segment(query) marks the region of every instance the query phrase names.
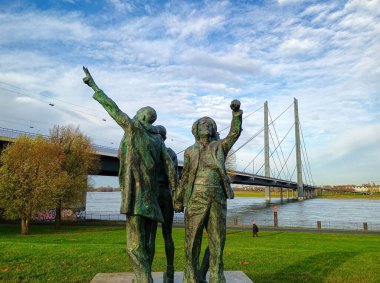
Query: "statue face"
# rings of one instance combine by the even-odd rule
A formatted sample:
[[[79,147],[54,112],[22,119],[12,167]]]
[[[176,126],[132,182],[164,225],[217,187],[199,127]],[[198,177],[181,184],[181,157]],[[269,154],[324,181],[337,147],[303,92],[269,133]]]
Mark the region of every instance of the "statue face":
[[[203,121],[201,120],[198,125],[198,136],[201,137],[211,137],[213,133],[213,127],[212,123],[209,122],[211,121],[203,120]]]

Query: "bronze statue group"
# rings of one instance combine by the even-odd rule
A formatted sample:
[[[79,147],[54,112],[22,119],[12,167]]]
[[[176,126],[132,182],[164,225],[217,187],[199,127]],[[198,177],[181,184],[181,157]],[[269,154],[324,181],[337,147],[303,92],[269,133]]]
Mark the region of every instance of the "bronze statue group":
[[[108,97],[95,83],[88,69],[83,67],[86,77],[82,80],[95,91],[93,98],[99,102],[109,114],[125,131],[119,147],[119,156],[120,162],[119,179],[122,196],[121,213],[126,214],[126,233],[127,251],[138,283],[153,282],[151,270],[155,249],[155,241],[158,222],[162,223],[162,233],[164,238],[167,263],[167,269],[164,273],[164,282],[174,282],[174,245],[172,237],[173,212],[184,212],[185,226],[185,266],[183,282],[196,283],[206,282],[206,274],[209,268],[210,274],[209,282],[225,282],[223,260],[223,253],[226,237],[226,198],[233,198],[234,194],[225,167],[225,160],[229,151],[240,136],[242,129],[242,111],[238,100],[231,101],[232,117],[230,132],[224,139],[220,139],[215,121],[207,116],[194,121],[192,132],[195,138],[195,143],[185,150],[183,170],[180,183],[177,167],[177,157],[173,150],[165,147],[166,129],[162,126],[153,126],[158,116],[152,107],[141,108],[132,119],[120,110],[113,100]],[[199,262],[203,232],[205,228],[208,235],[208,245],[201,266]]]

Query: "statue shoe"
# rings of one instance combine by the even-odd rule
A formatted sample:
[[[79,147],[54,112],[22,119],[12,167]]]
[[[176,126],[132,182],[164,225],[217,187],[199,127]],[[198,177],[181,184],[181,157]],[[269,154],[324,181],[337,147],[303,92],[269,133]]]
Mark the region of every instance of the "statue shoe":
[[[173,283],[174,281],[174,268],[172,267],[167,267],[167,271],[165,272],[164,273],[164,281],[162,282],[167,283]]]

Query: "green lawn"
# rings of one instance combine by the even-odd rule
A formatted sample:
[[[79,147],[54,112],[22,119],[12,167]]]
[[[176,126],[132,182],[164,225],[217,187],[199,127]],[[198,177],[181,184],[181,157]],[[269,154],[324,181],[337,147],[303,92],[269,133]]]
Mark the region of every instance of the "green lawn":
[[[274,231],[268,232],[260,232],[260,238],[252,238],[250,231],[232,231],[228,231],[224,256],[225,270],[242,270],[256,283],[283,282],[380,282],[380,235],[361,235],[328,234]],[[64,226],[62,230],[57,232],[50,226],[31,226],[31,236],[21,236],[17,226],[0,226],[0,282],[89,282],[98,272],[115,272],[132,271],[125,250],[125,232],[123,227]],[[178,227],[174,232],[176,251],[176,270],[183,270],[184,262],[183,242],[184,236],[184,230]],[[156,254],[153,266],[153,271],[162,271],[165,267],[165,260],[163,243],[160,231],[158,231]]]

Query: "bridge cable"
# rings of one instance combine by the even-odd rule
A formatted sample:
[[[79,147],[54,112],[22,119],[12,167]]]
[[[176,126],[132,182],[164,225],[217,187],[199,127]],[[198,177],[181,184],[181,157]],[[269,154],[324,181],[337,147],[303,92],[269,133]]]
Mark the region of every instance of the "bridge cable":
[[[276,151],[279,145],[281,145],[281,144],[290,132],[294,126],[295,124],[294,122],[293,124],[286,134],[285,135],[277,146],[274,151]],[[265,164],[265,162],[259,169],[257,172],[258,172],[262,169]],[[272,154],[274,153],[273,151]],[[270,156],[271,158],[271,155]]]
[[[59,108],[64,111],[67,112],[75,112],[83,114],[94,117],[98,119],[100,119],[102,118],[98,116],[93,114],[94,113],[87,112],[80,110],[76,109],[76,110],[71,109],[67,110],[62,108],[63,107],[57,107],[55,104],[55,107]],[[18,91],[5,88],[1,86],[0,85],[0,89],[7,90],[5,91],[11,92],[25,96],[26,96],[33,99],[41,101],[39,98],[23,93]],[[73,105],[72,106],[84,108],[75,104],[63,101],[60,101],[71,105]],[[52,98],[52,100],[57,100],[59,99]],[[98,112],[100,111],[95,111]],[[45,101],[44,103],[46,103]]]
[[[294,168],[293,172],[291,176],[291,179],[289,180],[293,180],[292,179],[297,167],[297,163]],[[297,182],[296,180],[295,182]]]
[[[90,111],[95,112],[101,113],[103,112],[98,109],[87,107],[70,102],[60,99],[53,97],[51,97],[45,94],[39,93],[41,94],[38,94],[33,91],[36,96],[41,96],[45,98],[50,100],[57,101],[74,106],[79,108],[86,109]],[[28,92],[28,90],[2,81],[0,81],[0,85],[1,84],[12,87],[21,91],[13,90],[8,88],[2,87],[0,87],[1,89],[5,90],[19,94],[27,96],[31,98],[38,99],[38,98],[25,93],[24,92],[24,91]],[[89,112],[86,113],[90,115],[92,114],[87,113]]]
[[[278,143],[279,141],[279,140],[275,125],[273,122],[272,126],[274,130],[277,141]],[[280,149],[282,156],[283,160],[285,160],[284,152],[283,151],[281,146],[280,145]],[[286,165],[286,167],[287,171],[289,177],[290,175],[290,174],[287,164],[285,163]],[[272,118],[269,110],[268,108],[268,112],[270,120],[272,121]]]
[[[242,148],[255,138],[262,132],[264,131],[265,127],[263,127],[250,138],[239,147],[235,150],[234,154],[235,154]],[[268,126],[270,125],[280,118],[293,104],[292,102],[288,107],[273,120],[272,121],[272,122],[268,124]]]
[[[301,145],[301,152],[303,160],[302,165],[302,169],[305,170],[306,174],[309,184],[311,184],[310,175],[309,173],[307,164],[305,155],[303,147]]]
[[[245,119],[246,119],[250,116],[257,112],[263,108],[265,107],[263,106],[261,106],[261,107],[255,110],[242,118]],[[230,126],[229,124],[228,126],[217,132],[219,132],[219,133],[231,127]]]
[[[264,150],[265,148],[264,146],[257,154],[248,164],[243,170],[245,173],[246,171],[246,170],[254,161]]]
[[[301,127],[301,125],[300,124],[300,129],[302,140],[301,144],[302,144],[301,150],[302,148],[302,154],[304,155],[304,159],[307,172],[309,175],[309,179],[312,184],[315,185],[314,181],[312,177],[310,165],[308,157],[305,143]],[[306,155],[306,159],[305,157]]]
[[[277,148],[274,142],[272,134],[270,129],[268,129],[269,131],[269,135],[270,135],[273,146],[276,147],[275,149],[271,155],[273,162],[275,165],[277,172],[279,172],[276,161],[275,160],[274,155],[272,154],[277,153],[276,154],[279,159],[279,155],[277,150],[279,147],[278,145]],[[282,164],[280,160],[278,160],[281,166],[282,166]],[[274,174],[273,176],[275,176]]]
[[[257,112],[263,108],[264,106],[261,107],[255,110],[247,115],[242,118],[245,119]],[[230,125],[226,127],[219,131],[217,132],[219,133],[231,127],[230,126]],[[177,155],[185,151],[187,148],[184,149],[176,153],[176,155]]]
[[[306,148],[306,144],[304,138],[302,128],[300,123],[300,130],[302,139],[302,143],[305,149],[306,156],[308,167],[309,165],[309,169],[311,177],[312,182],[315,187],[315,184],[312,173],[309,160]]]
[[[308,180],[308,176],[309,175],[305,174],[304,164],[302,162],[301,165],[303,176],[303,180],[305,180],[304,185],[306,184],[307,186],[309,182]]]
[[[287,163],[287,161],[288,161],[296,146],[295,143],[287,158],[285,163]],[[281,170],[282,171],[284,167],[282,167]],[[279,175],[276,177],[279,178]],[[290,181],[292,180],[290,179],[289,179]],[[290,173],[289,176],[290,178]]]

